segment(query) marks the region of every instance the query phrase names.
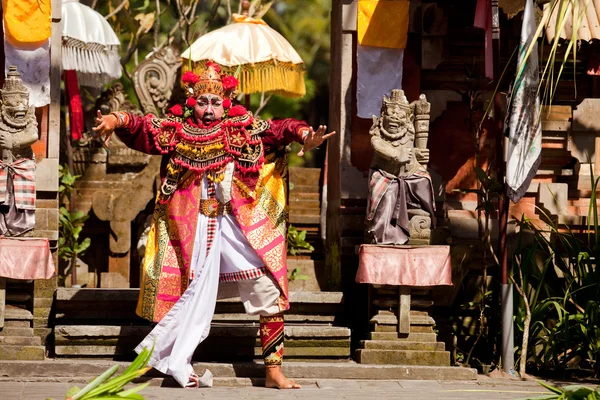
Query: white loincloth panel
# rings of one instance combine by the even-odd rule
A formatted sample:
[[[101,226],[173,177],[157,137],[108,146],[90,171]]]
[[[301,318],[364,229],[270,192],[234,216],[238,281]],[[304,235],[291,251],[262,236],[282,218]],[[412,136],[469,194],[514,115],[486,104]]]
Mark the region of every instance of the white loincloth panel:
[[[201,213],[197,224],[194,249],[190,268],[193,272],[194,278],[182,296],[165,316],[135,349],[138,354],[145,348],[155,348],[149,364],[161,372],[173,376],[181,386],[186,386],[193,371],[191,359],[196,348],[209,334],[211,321],[214,314],[219,286],[219,281],[226,277],[237,277],[239,294],[247,312],[252,315],[273,315],[279,313],[278,300],[280,293],[279,288],[270,275],[263,272],[260,276],[244,277],[264,267],[264,263],[248,243],[233,216],[218,216],[212,246],[207,255],[207,243],[206,239],[209,219]],[[221,202],[223,198],[223,183],[227,184],[227,179],[217,187],[217,197]],[[204,177],[201,197],[207,198],[207,181]]]
[[[257,278],[266,274],[266,269],[264,263],[248,242],[241,229],[234,215],[227,214],[222,216],[218,216],[216,230],[220,231],[219,239],[215,236],[212,246],[218,239],[221,254],[220,261],[220,282],[234,282],[247,279]],[[230,162],[226,168],[225,179],[216,186],[216,197],[219,202],[226,203],[231,200],[231,187],[234,164]],[[196,271],[194,267],[201,258],[200,252],[206,252],[206,246],[203,247],[203,242],[206,242],[206,232],[197,231],[195,239],[190,271],[191,279]],[[208,179],[204,175],[201,193],[201,199],[208,199]],[[199,225],[207,226],[210,218],[199,213]]]

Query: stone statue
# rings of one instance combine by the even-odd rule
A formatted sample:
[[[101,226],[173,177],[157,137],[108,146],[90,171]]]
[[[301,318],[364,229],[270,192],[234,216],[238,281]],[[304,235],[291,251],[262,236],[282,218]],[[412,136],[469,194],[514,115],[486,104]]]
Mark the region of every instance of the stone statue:
[[[378,244],[404,244],[411,238],[411,243],[428,244],[431,233],[434,204],[433,188],[430,176],[427,171],[427,164],[429,160],[429,151],[426,146],[428,137],[430,105],[426,100],[425,95],[421,95],[419,99],[409,104],[402,90],[393,90],[390,97],[384,96],[380,118],[373,116],[373,125],[370,131],[371,143],[375,153],[371,167],[369,181],[369,198],[366,219],[366,230],[368,241]]]
[[[35,227],[35,162],[31,145],[38,140],[38,130],[34,107],[29,105],[29,91],[22,81],[16,67],[11,66],[1,91],[0,115],[0,150],[1,154],[0,167],[0,235],[9,236],[15,236],[22,235]]]

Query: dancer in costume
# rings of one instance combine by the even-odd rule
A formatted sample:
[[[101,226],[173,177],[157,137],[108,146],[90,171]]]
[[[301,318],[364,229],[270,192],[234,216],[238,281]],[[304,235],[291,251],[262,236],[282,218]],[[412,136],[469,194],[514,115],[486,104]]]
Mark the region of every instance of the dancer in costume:
[[[305,123],[292,119],[266,121],[256,118],[241,105],[232,105],[238,82],[234,76],[222,76],[218,64],[208,63],[207,68],[200,76],[188,71],[182,78],[187,97],[185,105],[174,105],[165,119],[152,116],[141,117],[121,112],[103,116],[98,112],[96,132],[108,140],[113,131],[131,148],[150,154],[164,154],[161,172],[162,184],[158,194],[144,260],[137,314],[158,324],[136,349],[138,353],[145,347],[155,346],[150,364],[161,372],[171,375],[184,387],[195,387],[211,384],[196,376],[190,361],[196,348],[208,335],[216,304],[219,282],[235,282],[247,314],[260,316],[260,334],[266,371],[266,386],[278,388],[300,388],[296,383],[287,379],[281,371],[284,342],[284,325],[282,312],[289,308],[286,251],[287,196],[285,146],[295,141],[304,144],[299,156],[318,146],[335,133],[326,134],[326,126],[321,126],[315,131]]]

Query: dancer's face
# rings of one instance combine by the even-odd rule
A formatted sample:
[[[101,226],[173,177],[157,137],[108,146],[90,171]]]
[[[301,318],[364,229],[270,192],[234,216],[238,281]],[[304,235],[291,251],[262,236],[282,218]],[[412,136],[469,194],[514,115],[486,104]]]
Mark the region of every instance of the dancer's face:
[[[223,102],[223,98],[220,96],[212,94],[202,94],[198,96],[196,104],[194,108],[194,115],[197,122],[201,122],[206,125],[210,124],[222,118],[224,111]]]

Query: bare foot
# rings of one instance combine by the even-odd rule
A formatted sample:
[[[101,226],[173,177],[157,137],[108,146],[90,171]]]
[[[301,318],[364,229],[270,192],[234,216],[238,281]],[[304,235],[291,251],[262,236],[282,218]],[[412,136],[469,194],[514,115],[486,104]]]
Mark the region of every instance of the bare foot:
[[[270,366],[266,368],[266,378],[265,385],[267,388],[288,389],[299,389],[302,387],[294,381],[287,379],[282,372],[280,366]]]

